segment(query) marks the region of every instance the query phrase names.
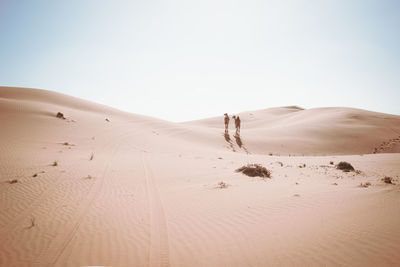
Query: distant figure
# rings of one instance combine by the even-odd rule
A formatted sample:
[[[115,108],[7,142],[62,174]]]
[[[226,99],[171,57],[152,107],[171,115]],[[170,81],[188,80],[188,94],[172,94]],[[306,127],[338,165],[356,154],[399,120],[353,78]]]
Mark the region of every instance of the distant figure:
[[[239,136],[240,136],[240,123],[241,125],[240,117],[238,116],[233,116],[233,117],[235,121],[236,135]]]
[[[225,129],[225,133],[229,133],[228,132],[229,121],[230,119],[227,113],[225,113],[224,116]]]

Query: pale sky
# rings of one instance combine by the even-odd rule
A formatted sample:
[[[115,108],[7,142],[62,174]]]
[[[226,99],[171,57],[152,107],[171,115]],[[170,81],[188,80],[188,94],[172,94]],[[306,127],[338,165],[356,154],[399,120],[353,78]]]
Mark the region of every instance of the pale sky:
[[[114,107],[123,110],[173,121],[191,120],[241,111],[288,105],[296,105],[306,108],[333,106],[344,106],[360,108],[400,115],[400,1],[370,0],[248,0],[242,1],[222,0],[108,1],[0,0],[0,85],[38,88],[56,91]]]

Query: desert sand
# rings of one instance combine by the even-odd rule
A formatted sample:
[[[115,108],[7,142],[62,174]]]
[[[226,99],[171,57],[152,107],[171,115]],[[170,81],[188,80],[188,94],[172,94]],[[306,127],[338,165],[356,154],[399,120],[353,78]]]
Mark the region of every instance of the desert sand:
[[[235,139],[232,121],[229,136],[224,136],[223,116],[179,124],[125,112],[55,92],[35,89],[0,87],[0,266],[89,266],[94,265],[119,266],[400,266],[400,116],[347,108],[326,108],[304,109],[293,106],[238,113],[242,121],[241,139]],[[271,171],[271,178],[249,177],[234,170],[249,163],[258,163]],[[334,167],[341,161],[350,162],[356,171],[344,172]],[[385,177],[392,177],[392,185],[381,180]],[[58,111],[65,117],[56,118]]]

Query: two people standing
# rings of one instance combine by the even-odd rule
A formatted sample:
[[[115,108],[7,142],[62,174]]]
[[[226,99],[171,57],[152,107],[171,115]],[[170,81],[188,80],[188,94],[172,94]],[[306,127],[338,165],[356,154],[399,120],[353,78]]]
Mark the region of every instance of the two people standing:
[[[235,116],[235,115],[231,117],[234,119],[235,123],[236,132],[236,136],[239,136],[240,134],[240,126],[241,122],[239,116]],[[225,134],[229,133],[228,132],[229,123],[230,119],[228,114],[226,112],[224,115],[225,130]]]

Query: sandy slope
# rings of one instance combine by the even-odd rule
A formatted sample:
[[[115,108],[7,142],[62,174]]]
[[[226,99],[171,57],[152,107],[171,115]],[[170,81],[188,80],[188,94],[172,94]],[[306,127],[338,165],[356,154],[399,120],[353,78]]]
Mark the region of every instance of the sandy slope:
[[[382,183],[381,178],[388,175],[400,184],[400,117],[391,115],[346,108],[331,108],[303,110],[295,106],[242,113],[242,139],[237,141],[231,133],[228,140],[224,138],[220,117],[179,124],[127,113],[72,97],[48,91],[2,87],[0,93],[0,266],[71,266],[94,265],[131,266],[311,266],[393,266],[400,263],[400,186]],[[238,167],[253,162],[262,164],[272,171],[272,178],[265,180],[248,177],[233,171]],[[360,173],[338,171],[329,161],[336,163],[343,160],[351,162]],[[230,185],[227,189],[216,188],[220,180]],[[54,116],[59,111],[66,115],[65,121]],[[360,182],[373,184],[367,188],[359,187]],[[18,183],[7,183],[16,178]]]

